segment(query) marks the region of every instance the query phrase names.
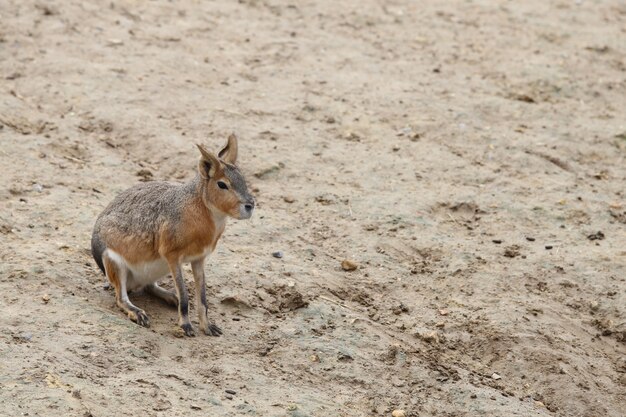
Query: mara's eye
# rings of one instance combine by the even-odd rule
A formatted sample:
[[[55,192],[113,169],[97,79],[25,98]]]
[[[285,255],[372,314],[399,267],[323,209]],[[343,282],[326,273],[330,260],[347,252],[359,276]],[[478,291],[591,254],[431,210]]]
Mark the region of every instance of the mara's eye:
[[[222,181],[218,181],[217,183],[219,187],[220,188],[224,190],[227,190],[228,189],[228,185],[224,182]]]

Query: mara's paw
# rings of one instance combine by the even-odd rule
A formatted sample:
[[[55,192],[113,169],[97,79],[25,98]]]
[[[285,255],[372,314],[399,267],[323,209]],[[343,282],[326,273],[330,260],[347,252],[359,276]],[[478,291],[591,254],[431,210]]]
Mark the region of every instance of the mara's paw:
[[[144,311],[142,310],[138,310],[133,312],[129,312],[129,316],[131,320],[135,322],[139,325],[145,327],[150,327],[150,321],[148,317]]]
[[[186,336],[191,337],[195,337],[196,335],[196,333],[193,327],[190,323],[186,323],[181,325],[181,328]]]
[[[223,334],[222,330],[217,326],[214,324],[209,324],[204,330],[204,331],[206,335],[219,337]]]

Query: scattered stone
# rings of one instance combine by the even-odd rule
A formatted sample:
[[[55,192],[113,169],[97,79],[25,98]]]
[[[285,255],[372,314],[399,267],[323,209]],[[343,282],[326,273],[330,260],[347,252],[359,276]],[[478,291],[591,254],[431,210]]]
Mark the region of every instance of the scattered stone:
[[[279,259],[283,258],[284,255],[282,251],[277,251],[272,253],[272,256]]]
[[[149,170],[144,168],[144,169],[139,170],[136,174],[139,178],[140,176],[140,181],[144,182],[148,182],[153,180],[153,173]]]
[[[502,377],[498,374],[494,372],[491,376],[492,379],[495,380],[500,380],[501,378]]]
[[[409,311],[408,307],[402,303],[400,303],[400,304],[394,307],[393,308],[392,310],[393,314],[398,315],[402,314],[403,313],[408,313]]]
[[[231,400],[233,399],[233,396],[228,394],[226,394],[225,397],[226,399]]]
[[[253,174],[256,178],[261,179],[265,179],[269,177],[278,173],[284,166],[284,164],[280,163],[282,164],[274,165],[272,166],[264,169]]]
[[[32,186],[33,190],[39,193],[41,193],[43,190],[43,186],[40,184],[37,183]]]
[[[353,271],[357,269],[358,268],[358,264],[352,260],[346,259],[341,262],[341,266],[344,271]]]
[[[415,332],[415,336],[419,338],[428,343],[439,343],[439,336],[437,331],[432,331],[425,329],[419,329]]]
[[[191,409],[196,410],[201,410],[203,409],[199,406],[194,404],[191,404],[190,407]]]
[[[404,411],[405,410],[397,409],[392,411],[392,417],[405,417],[406,415]]]
[[[527,242],[528,241],[533,242],[536,240],[534,237],[526,237]]]
[[[252,307],[249,302],[243,299],[238,296],[227,296],[223,298],[222,298],[220,302],[225,306],[229,306],[234,308],[247,310],[248,309],[252,309]]]
[[[506,248],[505,247],[504,255],[505,257],[514,258],[520,255],[520,247],[517,245],[513,245]]]
[[[72,396],[75,398],[80,399],[82,398],[81,391],[78,389],[74,389],[72,392]]]
[[[290,196],[284,196],[283,199],[285,202],[291,204],[295,202],[296,201],[294,197]]]
[[[235,391],[231,389],[227,389],[224,391],[228,394],[232,395],[236,395],[236,391]]]
[[[313,362],[319,363],[320,361],[320,359],[318,355],[316,354],[314,354],[310,356],[309,359]]]
[[[440,309],[439,312],[439,314],[443,316],[447,316],[449,314],[448,310],[444,309]]]
[[[315,201],[321,204],[326,206],[327,205],[337,204],[339,200],[338,196],[334,194],[328,193],[324,193],[326,194],[322,194],[315,196]]]
[[[48,294],[44,294],[42,297],[42,301],[45,303],[48,303],[50,300],[50,296]]]
[[[338,361],[343,362],[353,361],[353,357],[350,355],[346,353],[340,352],[337,357]]]
[[[361,141],[361,137],[358,133],[351,131],[347,131],[343,133],[343,138],[349,141],[355,142],[359,142]]]
[[[172,332],[174,337],[179,338],[183,338],[185,337],[185,333],[183,329],[181,327],[177,326],[176,327]]]
[[[604,240],[605,238],[605,236],[603,232],[602,231],[598,231],[598,232],[588,235],[587,238],[592,241],[597,240]]]
[[[550,250],[553,249],[553,245],[546,245],[545,248],[546,250]]]
[[[496,244],[501,244],[503,241],[500,239],[493,239],[492,242]]]
[[[14,335],[13,338],[18,341],[21,342],[30,342],[33,336],[32,333],[25,332],[18,335]]]

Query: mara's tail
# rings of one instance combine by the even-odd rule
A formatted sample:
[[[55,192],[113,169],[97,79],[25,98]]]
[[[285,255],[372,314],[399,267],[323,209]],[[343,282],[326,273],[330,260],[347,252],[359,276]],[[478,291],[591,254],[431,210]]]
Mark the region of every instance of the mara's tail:
[[[103,242],[98,233],[94,231],[92,236],[91,245],[92,255],[96,263],[102,272],[106,274],[104,266],[102,259],[103,252],[105,251],[106,247],[105,243]]]

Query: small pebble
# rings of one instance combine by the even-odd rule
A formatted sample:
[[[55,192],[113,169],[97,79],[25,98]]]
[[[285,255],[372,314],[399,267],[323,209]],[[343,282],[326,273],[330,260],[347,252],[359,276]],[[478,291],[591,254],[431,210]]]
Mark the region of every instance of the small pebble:
[[[282,251],[275,251],[277,252],[273,252],[272,255],[273,257],[278,258],[278,259],[283,258],[284,255]]]
[[[552,245],[546,245],[545,248],[546,250],[550,250],[554,248],[553,247]]]
[[[44,294],[42,297],[42,301],[45,303],[48,303],[50,299],[50,296],[48,294]]]
[[[500,239],[493,239],[492,242],[496,244],[501,244],[502,242],[502,240]]]
[[[532,242],[536,240],[534,237],[526,237],[526,240]]]
[[[405,414],[404,410],[398,409],[397,409],[392,412],[392,417],[405,417],[406,414]]]
[[[225,398],[229,400],[232,400],[233,398],[233,396],[231,395],[227,395],[229,394],[225,395]]]
[[[491,376],[492,379],[496,380],[500,380],[501,378],[502,377],[498,374],[494,372]]]
[[[225,392],[228,394],[233,395],[237,394],[235,393],[237,392],[231,389],[226,389]]]
[[[351,260],[346,259],[341,262],[341,266],[344,271],[353,271],[357,269],[358,268],[358,264],[355,262]]]
[[[295,202],[295,198],[291,196],[284,196],[283,199],[285,202],[290,204]]]

